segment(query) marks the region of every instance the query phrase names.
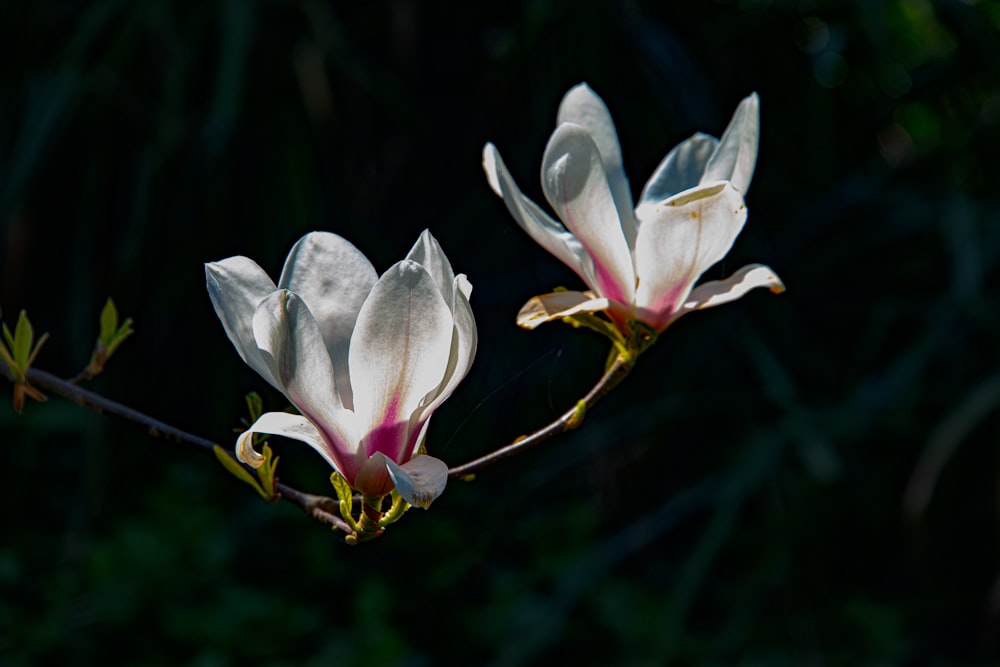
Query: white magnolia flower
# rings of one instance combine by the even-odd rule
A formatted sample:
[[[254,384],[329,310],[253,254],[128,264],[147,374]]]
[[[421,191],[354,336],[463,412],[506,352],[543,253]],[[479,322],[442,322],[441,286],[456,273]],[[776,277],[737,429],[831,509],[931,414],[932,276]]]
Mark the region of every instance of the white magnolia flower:
[[[252,433],[270,433],[300,440],[312,446],[357,490],[367,496],[383,496],[394,487],[409,504],[425,507],[445,489],[448,467],[440,460],[419,453],[432,412],[448,397],[470,369],[477,345],[477,330],[469,302],[471,286],[463,273],[456,276],[436,240],[426,230],[405,258],[379,277],[366,257],[349,242],[332,233],[316,232],[305,235],[291,250],[277,285],[250,259],[239,256],[206,265],[207,286],[213,305],[231,341],[245,362],[288,398],[301,414],[265,413],[237,440],[237,458],[255,467],[264,460],[252,447]]]
[[[590,289],[586,292],[560,292],[534,297],[520,311],[517,323],[526,328],[577,313],[605,311],[620,330],[625,330],[629,319],[641,320],[659,332],[685,313],[738,299],[753,288],[765,286],[778,293],[784,289],[777,275],[766,266],[751,263],[727,279],[694,286],[700,275],[726,255],[743,226],[747,214],[743,199],[753,174],[758,142],[758,99],[755,93],[742,101],[721,139],[698,133],[674,148],[662,161],[643,190],[634,211],[630,187],[623,170],[621,152],[615,128],[605,103],[586,85],[581,83],[566,94],[558,111],[557,126],[545,150],[541,172],[542,188],[560,223],[521,193],[492,143],[485,146],[483,164],[491,188],[501,197],[517,222],[537,242],[575,271]]]

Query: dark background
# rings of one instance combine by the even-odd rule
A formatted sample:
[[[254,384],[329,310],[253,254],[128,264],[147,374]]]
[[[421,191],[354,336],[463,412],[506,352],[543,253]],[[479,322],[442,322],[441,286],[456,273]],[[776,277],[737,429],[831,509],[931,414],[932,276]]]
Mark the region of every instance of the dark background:
[[[577,277],[528,239],[487,186],[480,165],[482,144],[494,141],[526,194],[542,202],[537,172],[560,98],[574,84],[586,80],[612,109],[635,194],[669,148],[698,129],[718,136],[741,97],[761,94],[761,143],[747,226],[729,256],[705,275],[717,279],[754,260],[772,265],[789,287],[780,298],[760,290],[733,304],[692,315],[668,330],[627,381],[592,411],[581,429],[482,472],[474,483],[453,482],[429,512],[413,511],[375,542],[353,548],[289,504],[267,505],[201,451],[149,437],[140,429],[56,398],[16,415],[5,397],[0,405],[0,665],[550,665],[992,665],[1000,661],[1000,555],[998,531],[1000,160],[1000,4],[983,0],[756,0],[688,2],[549,0],[509,3],[106,0],[102,2],[3,2],[0,32],[0,305],[9,326],[24,307],[38,330],[52,334],[36,366],[69,377],[86,364],[103,301],[110,295],[137,330],[90,389],[229,446],[248,390],[260,390],[270,410],[284,401],[239,360],[215,317],[204,288],[203,262],[248,254],[276,276],[291,244],[306,231],[333,230],[354,242],[383,272],[429,227],[472,285],[481,346],[472,373],[434,417],[428,448],[454,466],[547,423],[574,402],[599,377],[607,347],[597,336],[557,324],[521,332],[513,319],[524,300],[558,285],[580,287]],[[299,488],[329,494],[328,469],[310,449],[285,441],[279,475]],[[911,483],[926,502],[904,503]]]

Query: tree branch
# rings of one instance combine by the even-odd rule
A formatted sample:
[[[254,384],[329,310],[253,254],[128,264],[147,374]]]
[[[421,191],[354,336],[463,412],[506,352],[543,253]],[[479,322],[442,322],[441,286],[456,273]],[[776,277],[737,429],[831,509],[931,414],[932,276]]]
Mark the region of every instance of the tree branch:
[[[213,451],[217,443],[172,426],[122,404],[82,388],[73,382],[39,369],[28,369],[25,378],[31,385],[63,397],[79,405],[101,413],[111,414],[143,427],[149,435],[195,446],[209,452]],[[626,377],[632,368],[632,364],[619,355],[599,380],[580,401],[556,420],[528,436],[520,438],[510,444],[474,460],[449,469],[449,478],[460,478],[580,425],[587,410]],[[349,535],[356,533],[339,515],[339,501],[329,497],[306,493],[279,482],[276,486],[281,498],[298,506],[313,519]],[[13,382],[14,377],[7,365],[0,361],[0,373]]]
[[[39,369],[28,369],[25,378],[31,385],[63,397],[81,406],[89,408],[99,413],[111,414],[144,427],[149,435],[192,445],[212,453],[217,443],[172,426],[122,404],[82,388],[70,381]],[[338,515],[339,502],[333,498],[306,493],[279,482],[276,486],[281,498],[298,506],[313,519],[349,534],[355,533]],[[5,363],[0,360],[0,373],[13,382],[13,375]]]

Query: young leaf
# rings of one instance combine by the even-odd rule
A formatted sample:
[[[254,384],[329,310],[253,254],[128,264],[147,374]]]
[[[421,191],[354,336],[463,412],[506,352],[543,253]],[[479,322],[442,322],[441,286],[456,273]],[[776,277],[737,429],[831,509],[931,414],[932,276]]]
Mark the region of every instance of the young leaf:
[[[219,461],[228,471],[239,479],[252,486],[257,493],[262,496],[265,500],[269,500],[269,496],[251,474],[222,447],[215,445],[212,450]]]

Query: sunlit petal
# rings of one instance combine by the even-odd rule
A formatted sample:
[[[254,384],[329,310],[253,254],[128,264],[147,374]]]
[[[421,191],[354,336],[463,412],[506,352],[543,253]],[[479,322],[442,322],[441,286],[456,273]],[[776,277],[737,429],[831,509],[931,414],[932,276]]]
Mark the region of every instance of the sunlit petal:
[[[752,289],[765,287],[774,293],[784,292],[785,288],[781,280],[771,268],[760,264],[752,264],[743,267],[731,276],[723,280],[706,282],[694,288],[683,307],[683,312],[687,312],[716,306],[739,299]]]
[[[423,266],[434,279],[436,285],[448,302],[454,289],[455,274],[439,243],[428,230],[424,230],[405,258]]]
[[[496,194],[502,197],[509,211],[519,225],[540,245],[572,269],[589,285],[596,280],[592,262],[582,243],[559,222],[553,219],[532,201],[522,194],[508,171],[495,147],[491,143],[484,146],[483,165],[489,184]]]
[[[613,198],[621,220],[621,226],[629,247],[634,245],[636,231],[634,218],[632,214],[633,202],[629,183],[624,171],[621,150],[616,130],[611,116],[604,101],[586,84],[579,84],[570,90],[564,97],[560,105],[557,117],[557,124],[568,122],[581,126],[589,133],[598,148]]]
[[[471,368],[478,344],[478,335],[472,310],[468,297],[472,289],[463,273],[455,278],[453,312],[454,328],[448,365],[440,385],[427,396],[424,405],[411,417],[414,422],[424,419],[424,415],[428,414],[438,407],[454,390]]]
[[[636,295],[636,306],[649,313],[644,319],[658,330],[664,326],[671,316],[685,301],[692,286],[702,273],[726,255],[741,230],[746,218],[746,209],[741,195],[729,183],[718,183],[713,185],[688,191],[660,205],[651,218],[645,220],[640,228],[636,251],[636,267],[640,280]]]
[[[352,340],[349,360],[359,428],[366,434],[363,449],[368,456],[378,450],[398,461],[412,444],[412,434],[397,425],[407,422],[428,393],[440,386],[449,363],[454,325],[453,316],[431,274],[413,261],[405,260],[396,264],[379,279],[361,310]]]
[[[350,408],[353,404],[347,359],[351,334],[360,308],[377,279],[377,274],[368,259],[353,245],[339,236],[328,232],[313,232],[302,237],[293,247],[286,260],[278,287],[292,291],[302,297],[316,321],[332,361],[342,403]]]
[[[260,302],[275,290],[275,285],[260,266],[248,258],[241,256],[236,256],[217,262],[205,264],[207,288],[214,308],[228,336],[242,359],[274,387],[280,388],[258,350],[252,332],[253,313]]]
[[[550,139],[543,157],[542,172],[543,188],[549,202],[567,227],[582,244],[592,259],[596,283],[589,286],[604,297],[623,302],[631,301],[634,291],[635,276],[633,271],[631,253],[622,229],[618,210],[611,192],[600,153],[594,141],[583,127],[569,123],[562,123],[556,130]]]
[[[252,434],[259,433],[277,435],[305,442],[322,455],[331,466],[337,468],[334,453],[317,428],[304,416],[281,412],[272,412],[261,415],[253,425],[239,436],[236,447],[237,459],[257,469],[263,462],[265,458],[252,447]]]
[[[352,454],[356,437],[353,413],[343,407],[335,387],[334,370],[318,325],[300,296],[284,290],[279,290],[268,297],[258,306],[253,319],[254,335],[263,357],[281,386],[286,397],[312,422],[322,430],[327,441],[333,446],[344,449],[338,455],[346,457]]]
[[[717,181],[729,181],[738,192],[746,194],[752,179],[758,150],[759,134],[759,98],[755,93],[742,100],[725,132],[721,138],[718,146],[706,166],[701,181],[702,185]]]

